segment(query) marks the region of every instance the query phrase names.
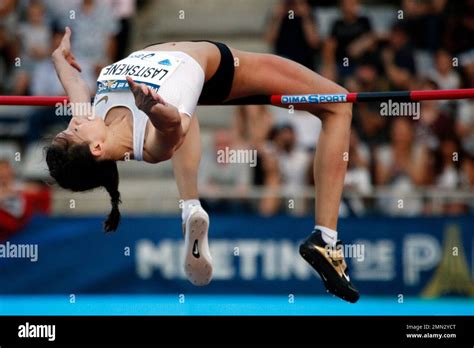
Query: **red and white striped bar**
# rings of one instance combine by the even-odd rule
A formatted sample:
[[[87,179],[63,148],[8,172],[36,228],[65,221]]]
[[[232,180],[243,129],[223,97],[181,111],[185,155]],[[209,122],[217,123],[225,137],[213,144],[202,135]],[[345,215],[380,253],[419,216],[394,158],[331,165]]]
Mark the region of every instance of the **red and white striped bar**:
[[[444,100],[467,99],[474,99],[474,88],[470,89],[436,90],[400,91],[374,92],[339,94],[314,94],[292,95],[253,96],[231,100],[222,104],[212,104],[215,105],[263,105],[263,104],[280,106],[284,105],[301,104],[340,103],[382,102],[390,100],[394,102],[417,102],[425,100]],[[54,106],[58,104],[68,103],[68,98],[64,96],[0,96],[0,105],[19,105],[42,106]]]

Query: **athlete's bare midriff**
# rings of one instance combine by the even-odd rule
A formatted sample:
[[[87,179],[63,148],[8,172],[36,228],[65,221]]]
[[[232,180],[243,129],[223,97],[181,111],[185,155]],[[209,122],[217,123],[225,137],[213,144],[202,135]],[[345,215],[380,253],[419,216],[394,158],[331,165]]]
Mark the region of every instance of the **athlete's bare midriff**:
[[[220,62],[220,54],[218,48],[214,44],[207,42],[168,42],[166,43],[150,46],[144,49],[147,51],[177,51],[182,52],[190,56],[199,63],[205,73],[205,81],[209,80],[217,70]]]

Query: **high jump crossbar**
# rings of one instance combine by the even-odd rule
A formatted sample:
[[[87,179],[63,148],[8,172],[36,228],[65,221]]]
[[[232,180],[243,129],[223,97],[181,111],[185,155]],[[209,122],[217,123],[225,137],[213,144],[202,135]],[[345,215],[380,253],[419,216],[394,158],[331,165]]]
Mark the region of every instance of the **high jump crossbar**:
[[[431,90],[397,91],[375,92],[350,93],[342,94],[312,94],[290,95],[276,95],[266,96],[262,95],[240,98],[228,101],[221,104],[199,104],[202,105],[273,105],[280,106],[298,104],[346,103],[377,102],[385,102],[390,100],[393,102],[416,102],[428,100],[443,100],[474,99],[474,88],[469,89]],[[0,105],[18,105],[41,106],[54,106],[60,103],[62,104],[70,102],[66,96],[0,96]]]

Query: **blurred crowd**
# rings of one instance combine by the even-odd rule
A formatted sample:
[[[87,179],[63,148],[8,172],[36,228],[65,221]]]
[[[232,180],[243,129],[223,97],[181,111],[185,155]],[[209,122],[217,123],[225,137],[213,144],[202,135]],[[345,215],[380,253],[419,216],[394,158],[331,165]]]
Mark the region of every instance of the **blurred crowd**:
[[[368,14],[376,3],[353,0],[329,1],[303,0],[280,0],[270,11],[262,37],[276,54],[296,61],[355,92],[397,90],[474,88],[474,1],[420,0],[385,1],[382,5],[393,6],[393,21],[384,32],[377,28]],[[381,212],[391,215],[415,215],[435,213],[460,214],[472,212],[474,206],[472,202],[453,197],[435,200],[412,195],[418,190],[430,187],[446,192],[471,189],[474,184],[474,100],[457,101],[430,101],[421,103],[421,116],[418,120],[408,117],[381,117],[381,104],[371,103],[354,105],[353,124],[346,181],[346,197],[341,207],[341,216],[360,215]],[[241,106],[237,110],[231,127],[214,131],[212,149],[204,152],[200,184],[203,192],[217,192],[224,187],[243,197],[255,187],[260,187],[262,197],[256,205],[240,199],[208,199],[207,203],[212,209],[224,211],[250,209],[267,216],[284,212],[303,214],[311,211],[313,200],[300,198],[312,186],[312,165],[320,124],[314,117],[283,109],[284,116],[276,117],[274,108],[262,106]],[[137,4],[135,0],[2,0],[0,4],[0,94],[29,95],[64,95],[49,57],[68,24],[74,32],[73,51],[82,66],[84,77],[94,91],[96,77],[101,68],[126,54]],[[259,157],[256,167],[216,162],[217,151],[227,148],[255,150]],[[49,124],[57,119],[49,117],[51,111],[39,109],[32,115],[26,141],[38,139]],[[338,14],[330,21],[328,33],[323,35],[317,12],[336,5]],[[376,187],[384,187],[386,195],[371,195]]]
[[[25,95],[59,95],[65,94],[56,76],[49,56],[62,36],[65,26],[70,26],[75,34],[72,43],[73,52],[80,63],[83,70],[83,76],[89,84],[92,90],[95,90],[95,83],[97,75],[103,67],[125,55],[129,40],[131,28],[131,19],[135,12],[135,0],[69,0],[65,1],[49,0],[3,0],[0,5],[0,70],[4,77],[0,86],[0,92],[4,94]]]

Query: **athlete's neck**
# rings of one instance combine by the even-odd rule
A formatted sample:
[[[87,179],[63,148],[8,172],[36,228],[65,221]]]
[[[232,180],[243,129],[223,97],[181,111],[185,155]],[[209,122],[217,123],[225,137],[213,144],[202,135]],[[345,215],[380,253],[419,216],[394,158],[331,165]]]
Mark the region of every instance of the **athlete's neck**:
[[[123,160],[123,161],[133,159],[133,131],[132,126],[128,121],[126,117],[120,118],[120,117],[110,123],[107,128],[106,140],[107,144],[112,144],[107,150],[106,156],[111,159],[116,161]]]

